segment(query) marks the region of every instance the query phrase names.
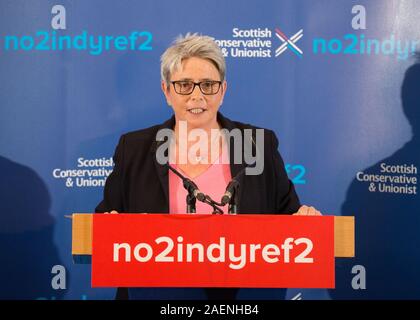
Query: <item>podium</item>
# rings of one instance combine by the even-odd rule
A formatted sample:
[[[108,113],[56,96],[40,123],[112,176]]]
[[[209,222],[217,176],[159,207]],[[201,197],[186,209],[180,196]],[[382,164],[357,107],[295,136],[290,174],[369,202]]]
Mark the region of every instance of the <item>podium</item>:
[[[260,288],[335,288],[334,261],[335,257],[350,258],[355,256],[354,217],[344,216],[307,216],[252,214],[223,215],[182,214],[72,214],[72,254],[75,263],[92,263],[92,287],[237,287]]]

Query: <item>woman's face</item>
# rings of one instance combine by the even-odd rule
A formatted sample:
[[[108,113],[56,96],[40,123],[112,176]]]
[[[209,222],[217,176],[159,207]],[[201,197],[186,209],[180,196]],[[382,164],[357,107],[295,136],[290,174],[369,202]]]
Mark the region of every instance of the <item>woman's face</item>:
[[[193,92],[188,95],[182,95],[175,92],[172,82],[168,87],[165,82],[162,82],[162,89],[166,97],[168,103],[174,110],[176,121],[187,121],[188,129],[197,128],[209,129],[217,127],[217,113],[219,108],[222,103],[226,88],[226,81],[223,81],[219,90],[216,94],[210,95],[206,95],[201,92],[199,86],[195,86]],[[216,67],[208,60],[194,57],[183,60],[180,68],[171,74],[170,81],[181,81],[190,80],[197,83],[198,82],[209,80],[214,81],[221,81],[220,76]]]

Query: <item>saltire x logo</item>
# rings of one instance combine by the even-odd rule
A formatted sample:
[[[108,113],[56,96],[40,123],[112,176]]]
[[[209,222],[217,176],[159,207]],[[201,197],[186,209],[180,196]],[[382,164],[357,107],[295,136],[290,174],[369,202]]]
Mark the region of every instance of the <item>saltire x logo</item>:
[[[281,54],[286,50],[289,48],[292,51],[301,59],[303,55],[303,51],[296,45],[296,43],[303,35],[303,29],[300,30],[289,39],[282,31],[277,28],[275,30],[275,35],[282,41],[282,45],[278,48],[276,50],[275,57],[279,56]]]

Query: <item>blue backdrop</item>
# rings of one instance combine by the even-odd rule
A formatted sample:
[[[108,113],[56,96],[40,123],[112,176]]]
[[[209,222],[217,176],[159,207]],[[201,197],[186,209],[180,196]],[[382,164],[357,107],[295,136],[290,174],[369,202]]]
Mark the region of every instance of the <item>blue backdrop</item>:
[[[280,142],[279,149],[303,203],[312,205],[327,214],[356,216],[356,259],[336,259],[336,290],[288,290],[286,298],[333,299],[420,298],[420,276],[416,273],[420,263],[420,221],[417,182],[419,162],[419,95],[420,72],[414,53],[420,49],[420,2],[415,0],[354,0],[338,1],[325,0],[219,1],[84,1],[45,1],[1,0],[0,6],[0,298],[51,299],[112,299],[116,289],[91,289],[90,284],[90,265],[73,264],[71,254],[71,221],[64,216],[76,212],[92,212],[102,196],[103,183],[112,166],[109,160],[121,133],[163,122],[171,115],[160,88],[160,56],[177,35],[192,31],[212,36],[218,40],[226,55],[228,90],[221,110],[228,118],[275,130]],[[53,265],[64,265],[67,271],[66,290],[54,290],[51,286]],[[366,272],[366,289],[354,289],[352,267],[362,265]],[[251,292],[254,298],[276,298],[276,290]],[[279,34],[295,43],[276,56],[276,51],[283,43]],[[78,177],[68,177],[68,170],[91,170]],[[244,290],[239,297],[249,297]],[[97,176],[89,177],[96,170]]]

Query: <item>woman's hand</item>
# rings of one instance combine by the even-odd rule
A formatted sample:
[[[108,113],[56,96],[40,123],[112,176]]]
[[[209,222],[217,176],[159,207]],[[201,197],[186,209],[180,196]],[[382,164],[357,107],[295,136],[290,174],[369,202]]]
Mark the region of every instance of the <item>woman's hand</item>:
[[[320,211],[316,210],[314,207],[310,206],[311,207],[304,205],[299,208],[298,212],[297,212],[292,215],[310,216],[320,216],[322,215]]]
[[[104,212],[104,214],[117,214],[120,213],[115,210],[113,210],[110,212]]]

